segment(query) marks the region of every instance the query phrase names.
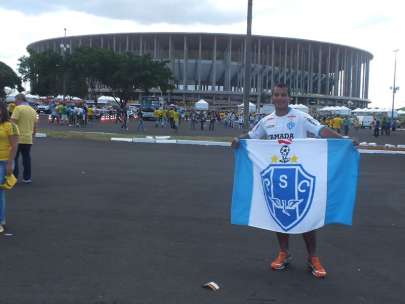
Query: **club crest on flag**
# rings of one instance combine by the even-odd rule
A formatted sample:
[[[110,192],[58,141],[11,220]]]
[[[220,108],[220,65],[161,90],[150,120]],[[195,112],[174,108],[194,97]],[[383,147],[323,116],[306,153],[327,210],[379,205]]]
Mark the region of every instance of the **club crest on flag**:
[[[273,218],[284,231],[289,231],[303,220],[308,212],[311,206],[314,194],[316,181],[316,177],[308,173],[301,164],[289,164],[290,159],[288,156],[290,149],[287,145],[283,145],[280,150],[281,158],[279,163],[273,163],[261,172],[261,177],[263,189],[263,193],[270,213]]]

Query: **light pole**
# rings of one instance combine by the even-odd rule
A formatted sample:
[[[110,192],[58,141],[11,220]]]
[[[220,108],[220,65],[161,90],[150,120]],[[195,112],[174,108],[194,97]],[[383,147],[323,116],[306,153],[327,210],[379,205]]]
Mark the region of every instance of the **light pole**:
[[[62,67],[63,65],[63,89],[62,87],[63,93],[63,104],[65,100],[66,90],[66,74],[65,76],[66,70],[65,72],[66,64],[66,53],[69,52],[70,48],[70,45],[66,43],[66,28],[64,28],[64,38],[63,43],[60,44],[60,48],[63,60]]]
[[[244,119],[244,129],[247,131],[249,128],[249,99],[251,87],[251,37],[252,15],[252,0],[248,0],[247,26],[247,34],[245,40],[245,73],[243,93],[243,97],[244,111],[243,115]]]
[[[394,116],[394,112],[395,96],[397,90],[399,90],[399,87],[396,86],[396,72],[397,54],[399,50],[400,49],[397,49],[393,51],[394,53],[394,73],[393,86],[389,88],[393,91],[392,102],[392,106],[391,119],[392,129],[395,130]]]

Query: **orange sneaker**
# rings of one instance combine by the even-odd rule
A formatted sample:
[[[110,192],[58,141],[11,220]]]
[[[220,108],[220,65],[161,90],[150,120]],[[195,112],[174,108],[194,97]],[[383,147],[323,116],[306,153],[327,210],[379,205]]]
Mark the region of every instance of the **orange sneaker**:
[[[286,268],[289,264],[292,259],[291,255],[287,252],[283,251],[279,251],[279,253],[277,257],[271,264],[271,268],[274,270],[281,270]]]
[[[324,278],[326,277],[327,273],[325,269],[321,264],[319,258],[314,256],[309,260],[308,261],[308,266],[314,276],[318,278]]]

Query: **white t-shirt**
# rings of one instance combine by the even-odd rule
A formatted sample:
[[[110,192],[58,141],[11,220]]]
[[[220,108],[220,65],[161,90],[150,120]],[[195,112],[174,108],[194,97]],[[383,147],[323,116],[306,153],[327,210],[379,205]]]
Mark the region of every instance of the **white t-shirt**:
[[[289,112],[283,116],[277,116],[275,112],[262,118],[250,132],[248,133],[250,138],[255,139],[267,139],[271,140],[286,139],[307,138],[309,132],[315,136],[319,136],[319,132],[324,126],[322,125],[308,114],[298,110],[289,108]]]

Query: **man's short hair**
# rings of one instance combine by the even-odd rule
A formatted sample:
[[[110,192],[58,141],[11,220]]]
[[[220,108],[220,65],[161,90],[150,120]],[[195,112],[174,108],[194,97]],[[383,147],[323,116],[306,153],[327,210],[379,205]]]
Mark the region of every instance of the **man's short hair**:
[[[290,91],[288,86],[284,83],[280,83],[282,82],[278,83],[275,85],[274,86],[272,91],[272,95],[273,93],[275,88],[277,88],[286,89],[287,91],[288,96],[290,96]]]
[[[24,94],[22,93],[20,93],[16,95],[15,98],[16,101],[20,101],[25,102],[26,100],[26,98]]]

